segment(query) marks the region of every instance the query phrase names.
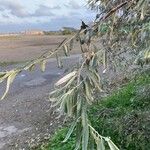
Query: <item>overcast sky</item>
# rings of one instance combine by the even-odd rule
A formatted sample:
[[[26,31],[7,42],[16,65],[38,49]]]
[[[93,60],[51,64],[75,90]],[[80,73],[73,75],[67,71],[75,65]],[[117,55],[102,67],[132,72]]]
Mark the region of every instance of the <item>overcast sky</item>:
[[[52,30],[58,30],[62,27],[64,26],[73,27],[79,27],[82,19],[87,22],[91,22],[93,17],[94,17],[94,12],[91,11],[87,9],[86,4],[86,0],[0,0],[0,32],[15,32],[22,31],[30,29]]]

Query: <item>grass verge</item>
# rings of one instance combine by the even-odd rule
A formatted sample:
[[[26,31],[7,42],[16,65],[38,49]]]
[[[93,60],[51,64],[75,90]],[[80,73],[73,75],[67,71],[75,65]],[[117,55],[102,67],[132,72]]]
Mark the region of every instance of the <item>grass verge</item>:
[[[0,66],[2,67],[6,67],[12,65],[18,65],[19,64],[20,65],[26,63],[28,61],[9,61],[7,62],[0,62]]]
[[[116,91],[110,96],[99,101],[99,104],[92,105],[89,111],[89,118],[93,126],[101,135],[106,136],[111,138],[118,147],[122,150],[149,150],[150,146],[150,99],[149,95],[150,91],[150,79],[148,75],[143,75],[133,80],[123,87],[118,91]],[[56,133],[50,140],[47,144],[41,146],[36,150],[74,150],[75,140],[74,134],[67,143],[62,143],[63,140],[67,132],[67,128],[64,128],[56,132]]]

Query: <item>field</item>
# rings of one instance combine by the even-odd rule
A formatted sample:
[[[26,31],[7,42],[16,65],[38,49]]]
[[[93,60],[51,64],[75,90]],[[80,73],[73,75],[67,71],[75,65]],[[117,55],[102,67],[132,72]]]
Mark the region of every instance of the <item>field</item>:
[[[64,68],[61,69],[57,68],[56,62],[54,61],[47,63],[46,70],[45,72],[41,72],[38,67],[32,72],[24,71],[18,75],[13,83],[10,88],[9,94],[7,96],[4,100],[0,102],[0,150],[25,149],[29,149],[29,145],[35,144],[42,140],[46,137],[49,137],[62,123],[61,119],[57,119],[58,115],[54,112],[54,108],[51,108],[51,104],[48,100],[48,94],[53,88],[54,82],[64,74],[66,67],[77,61],[75,58],[68,61],[64,61]],[[17,67],[22,62],[36,58],[44,52],[49,49],[55,48],[66,36],[53,36],[18,36],[0,37],[0,70],[8,70],[13,68],[16,66],[7,66],[13,64],[17,64]],[[0,84],[0,98],[5,90],[5,82]],[[75,48],[73,53],[77,53],[78,46],[79,45],[75,44]],[[13,131],[10,129],[14,129]]]
[[[41,55],[41,54],[49,49],[53,49],[53,48],[57,47],[62,40],[67,37],[68,39],[69,37],[70,36],[50,35],[45,35],[23,36],[19,35],[21,36],[14,36],[4,37],[0,37],[0,64],[3,65],[12,64],[16,63],[23,62],[33,59]],[[73,53],[76,53],[77,49],[79,49],[79,47],[76,43]]]

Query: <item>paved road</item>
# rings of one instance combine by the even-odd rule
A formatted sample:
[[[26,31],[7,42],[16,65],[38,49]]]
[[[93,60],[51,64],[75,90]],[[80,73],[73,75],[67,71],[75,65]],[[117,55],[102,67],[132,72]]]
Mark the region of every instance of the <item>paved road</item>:
[[[49,60],[49,63],[47,64],[46,71],[42,74],[38,67],[36,69],[34,72],[23,72],[19,74],[11,87],[10,91],[4,101],[0,101],[0,150],[24,150],[29,149],[29,145],[37,142],[46,137],[48,137],[53,133],[56,128],[58,128],[63,120],[57,117],[59,113],[55,109],[57,108],[51,108],[51,104],[48,100],[48,94],[53,88],[53,83],[64,74],[66,69],[73,65],[73,63],[77,62],[81,59],[79,55],[74,55],[69,58],[63,59],[64,67],[63,69],[58,69],[56,63],[54,59]],[[4,92],[4,85],[0,85],[0,95]]]

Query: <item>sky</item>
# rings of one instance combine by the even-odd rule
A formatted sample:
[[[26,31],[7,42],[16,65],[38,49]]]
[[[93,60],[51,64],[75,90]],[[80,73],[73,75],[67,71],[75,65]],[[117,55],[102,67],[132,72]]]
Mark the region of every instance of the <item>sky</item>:
[[[79,28],[82,20],[86,22],[90,22],[94,19],[95,13],[88,9],[87,5],[86,4],[86,0],[0,0],[0,33],[13,32],[18,32],[28,30],[34,30],[36,29],[48,31],[58,30],[62,28],[63,27],[72,27]]]

